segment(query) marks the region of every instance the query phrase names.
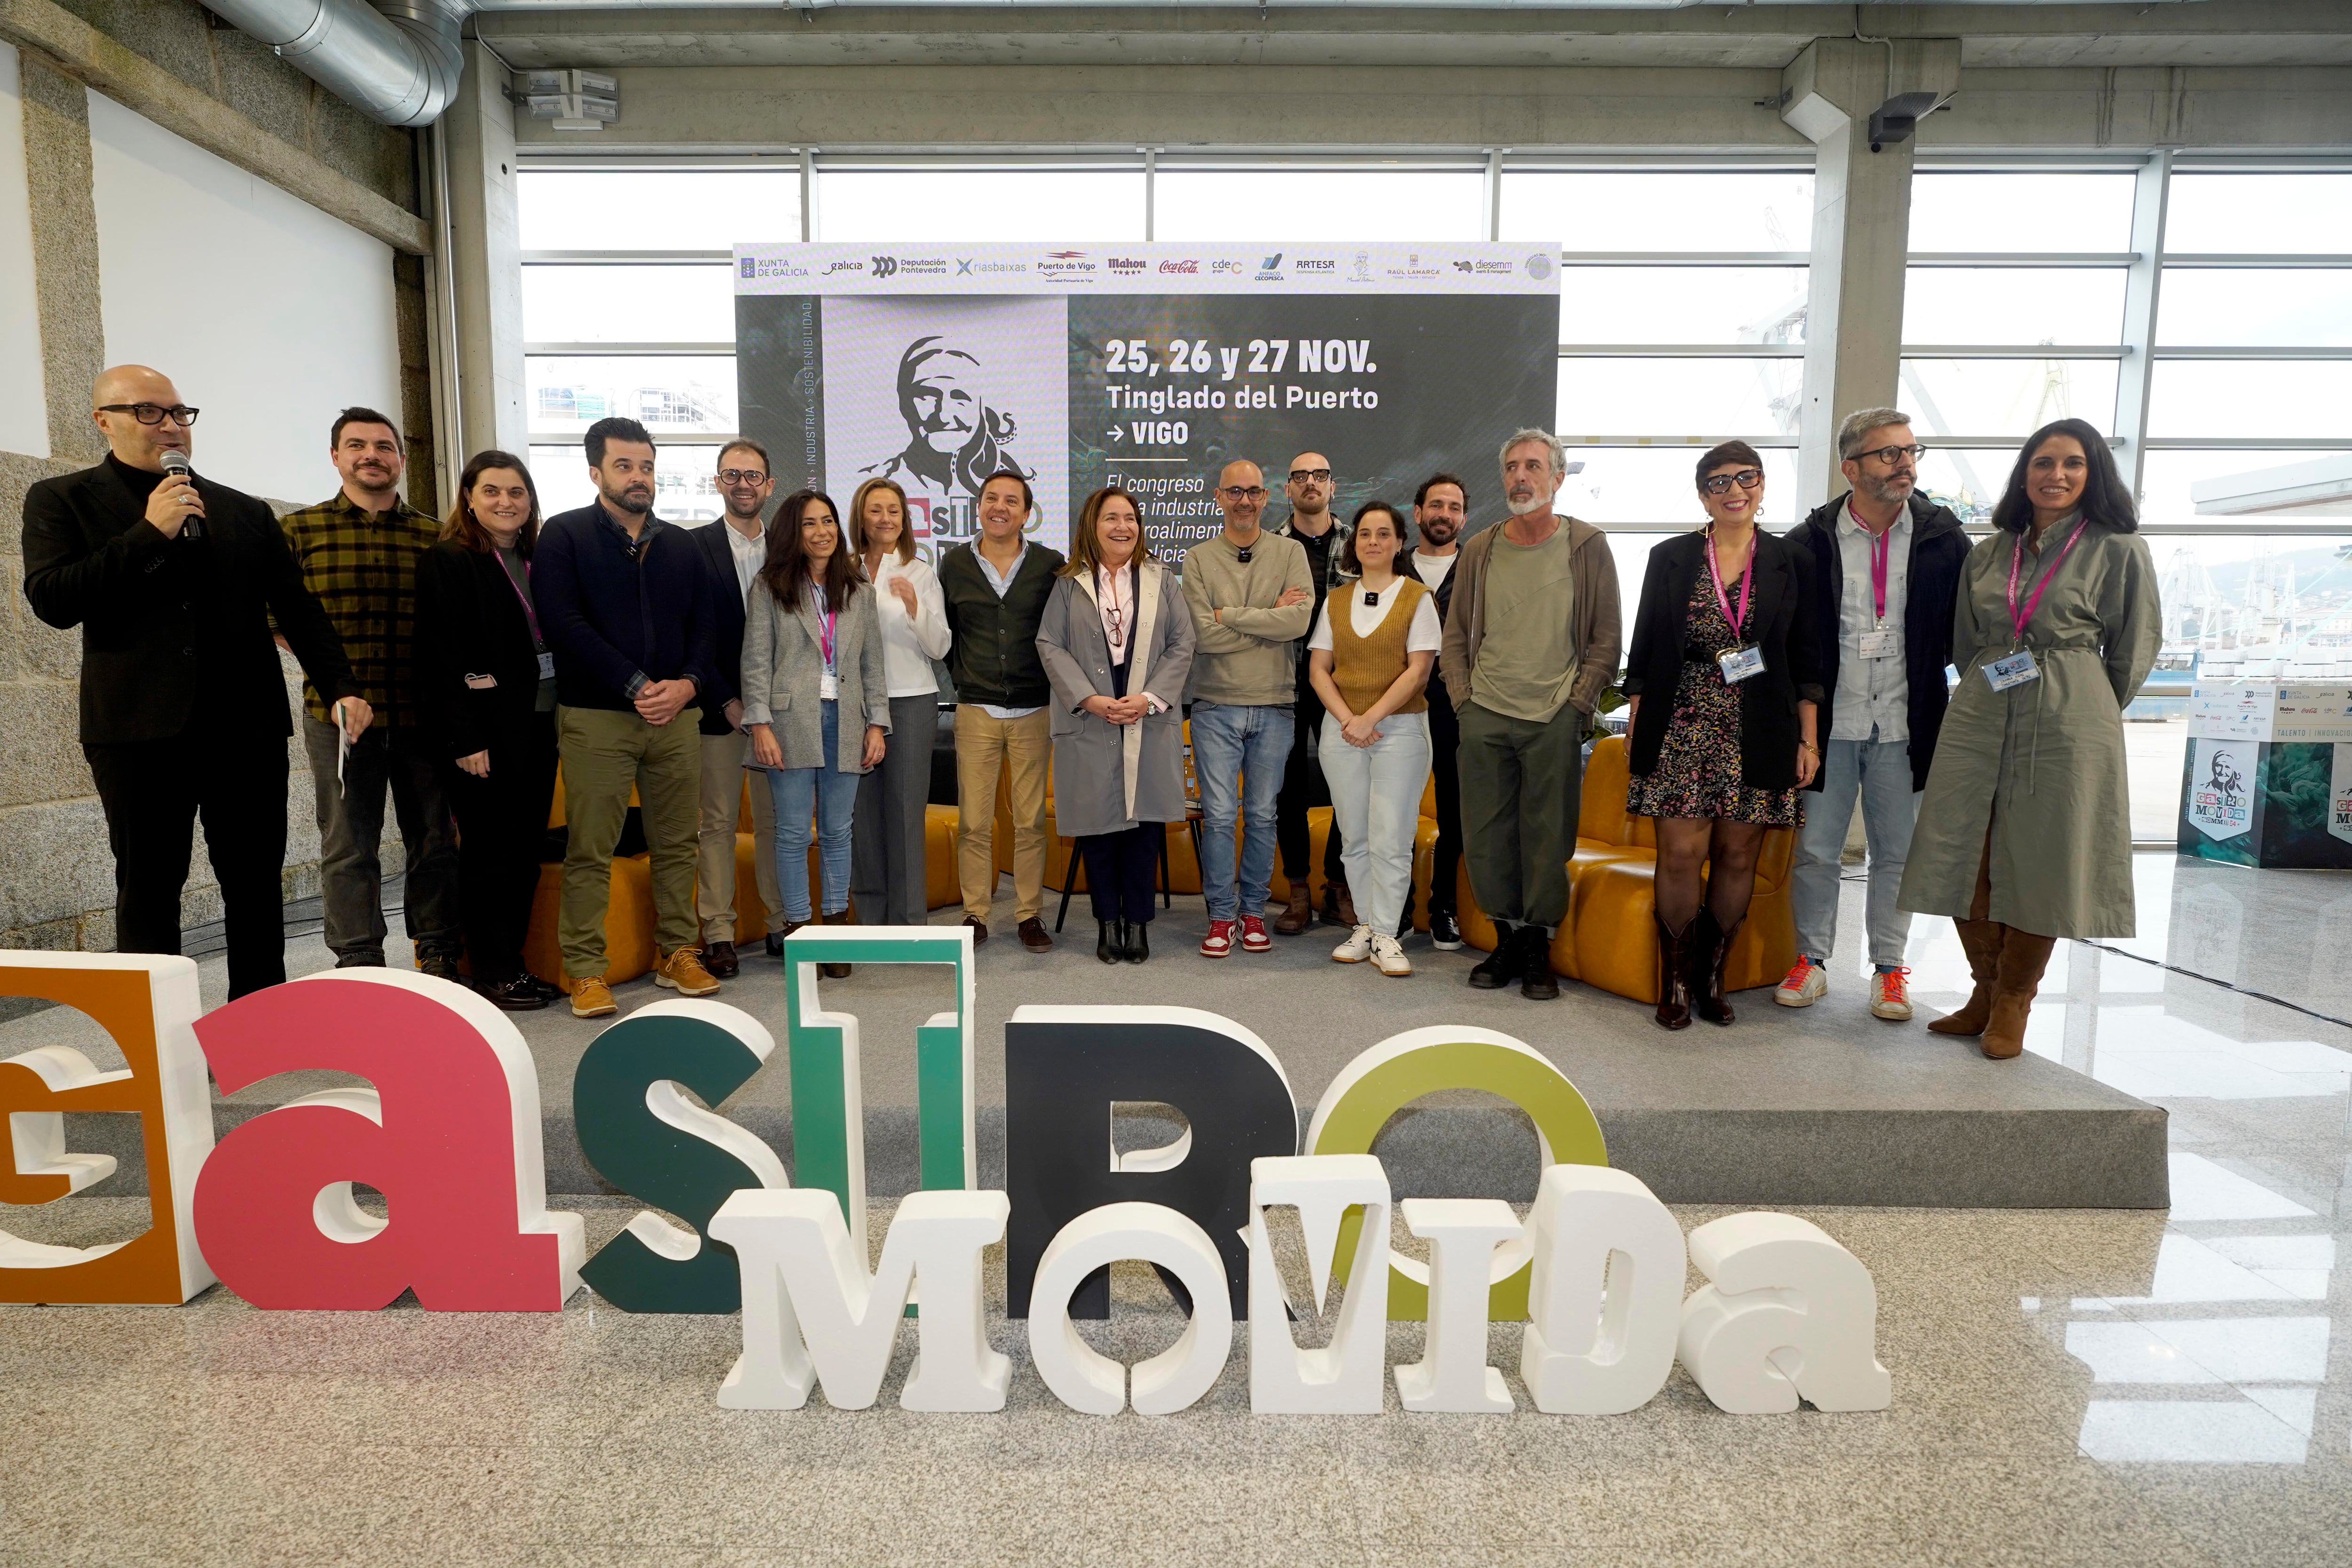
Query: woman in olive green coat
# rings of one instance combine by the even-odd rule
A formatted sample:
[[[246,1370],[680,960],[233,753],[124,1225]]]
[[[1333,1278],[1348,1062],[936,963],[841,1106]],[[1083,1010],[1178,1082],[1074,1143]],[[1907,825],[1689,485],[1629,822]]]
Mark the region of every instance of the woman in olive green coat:
[[[2135,933],[2129,803],[2121,714],[2152,668],[2162,637],[2157,575],[2129,495],[2103,437],[2084,421],[2064,418],[2033,434],[2021,452],[1994,515],[1995,534],[1975,546],[1963,566],[1954,624],[1954,664],[1961,677],[1939,733],[1901,889],[1900,909],[1955,919],[1975,984],[1964,1008],[1928,1026],[1937,1033],[1980,1037],[1985,1056],[2008,1058],[2021,1052],[2026,1016],[2055,939],[2129,937]]]

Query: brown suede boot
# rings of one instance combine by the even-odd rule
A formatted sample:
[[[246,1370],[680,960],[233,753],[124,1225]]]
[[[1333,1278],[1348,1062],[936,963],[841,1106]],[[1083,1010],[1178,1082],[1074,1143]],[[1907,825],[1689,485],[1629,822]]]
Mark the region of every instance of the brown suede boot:
[[[2002,944],[2003,927],[1990,921],[1955,920],[1955,926],[1969,965],[1974,985],[1968,1001],[1956,1012],[1930,1022],[1927,1028],[1938,1034],[1966,1037],[1982,1035],[1991,1008],[1993,983]]]
[[[1308,887],[1305,877],[1290,879],[1287,904],[1284,911],[1274,921],[1274,931],[1282,935],[1298,935],[1313,924],[1314,917]]]
[[[1326,905],[1334,923],[1350,930],[1360,923],[1351,895],[1344,875],[1328,879],[1326,889]]]
[[[824,963],[818,966],[822,976],[835,979],[846,978],[852,973],[853,966],[848,963]],[[857,923],[852,911],[845,910],[822,916],[822,923],[830,926],[848,926]]]
[[[2029,1010],[2054,944],[2054,939],[2004,927],[1989,1017],[1979,1043],[1984,1056],[1995,1059],[2013,1058],[2022,1053]]]
[[[1686,1028],[1691,1022],[1689,977],[1691,966],[1688,951],[1692,927],[1687,926],[1680,935],[1673,931],[1662,916],[1654,914],[1658,942],[1658,1002],[1654,1020],[1661,1026],[1673,1031]]]

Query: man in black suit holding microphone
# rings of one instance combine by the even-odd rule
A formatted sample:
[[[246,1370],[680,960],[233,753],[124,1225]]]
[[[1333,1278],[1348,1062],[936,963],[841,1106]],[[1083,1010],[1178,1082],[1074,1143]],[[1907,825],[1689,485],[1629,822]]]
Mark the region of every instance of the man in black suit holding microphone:
[[[119,365],[101,373],[93,389],[93,418],[111,450],[99,466],[33,485],[24,505],[25,594],[35,613],[51,626],[82,628],[79,734],[107,818],[117,879],[117,951],[177,953],[182,901],[199,813],[226,910],[231,998],[284,981],[283,892],[290,721],[271,618],[350,737],[365,731],[373,714],[353,684],[340,638],[318,602],[303,585],[285,540],[265,502],[195,475],[187,466],[197,410],[184,405],[168,378],[146,366]]]

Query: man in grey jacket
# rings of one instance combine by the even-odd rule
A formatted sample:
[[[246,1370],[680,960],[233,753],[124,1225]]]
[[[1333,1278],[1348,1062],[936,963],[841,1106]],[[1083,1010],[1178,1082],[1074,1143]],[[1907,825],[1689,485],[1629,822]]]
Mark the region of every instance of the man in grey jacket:
[[[1229,956],[1236,941],[1250,952],[1265,952],[1273,945],[1264,920],[1275,848],[1277,794],[1294,737],[1296,692],[1293,644],[1307,633],[1314,605],[1314,584],[1305,550],[1295,541],[1260,530],[1267,492],[1259,466],[1243,459],[1225,465],[1214,496],[1225,520],[1223,531],[1186,552],[1181,584],[1197,636],[1190,685],[1192,741],[1203,815],[1202,882],[1211,926],[1200,950],[1207,957]],[[1232,850],[1238,819],[1243,827],[1237,882]]]

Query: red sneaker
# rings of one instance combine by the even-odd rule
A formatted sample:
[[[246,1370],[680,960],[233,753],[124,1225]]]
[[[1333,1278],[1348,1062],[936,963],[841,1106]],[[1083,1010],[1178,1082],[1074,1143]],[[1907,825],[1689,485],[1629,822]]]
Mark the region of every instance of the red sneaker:
[[[1245,951],[1255,952],[1269,952],[1273,945],[1262,916],[1253,914],[1241,917],[1241,944]]]
[[[1231,954],[1234,945],[1234,921],[1213,921],[1199,950],[1202,955],[1213,958],[1223,958]]]

